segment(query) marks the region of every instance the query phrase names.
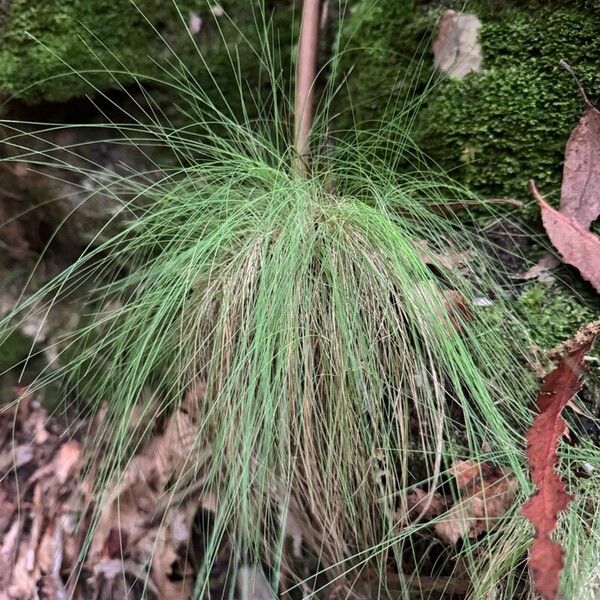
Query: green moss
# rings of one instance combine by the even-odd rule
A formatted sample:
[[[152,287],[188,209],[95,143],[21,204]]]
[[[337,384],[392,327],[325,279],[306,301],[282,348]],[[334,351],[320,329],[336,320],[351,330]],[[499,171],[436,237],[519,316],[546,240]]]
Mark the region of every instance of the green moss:
[[[534,12],[517,9],[503,11],[494,21],[484,21],[481,33],[485,70],[483,74],[468,77],[461,81],[447,80],[419,116],[417,138],[423,149],[472,188],[488,196],[528,197],[527,180],[534,177],[542,191],[553,192],[559,187],[565,145],[570,132],[582,113],[582,103],[576,87],[568,73],[557,64],[562,57],[575,67],[583,83],[593,97],[600,92],[600,70],[595,57],[600,56],[600,23],[595,16],[576,9],[547,7]]]
[[[337,98],[338,112],[343,113],[337,124],[342,129],[352,127],[355,122],[362,125],[385,120],[386,114],[401,106],[409,95],[424,89],[431,72],[429,65],[431,61],[428,42],[431,32],[431,20],[426,14],[415,11],[415,2],[388,0],[374,3],[368,0],[360,0],[350,3],[341,37],[340,46],[343,51],[341,59],[341,72],[345,75],[350,73],[345,82],[344,92]]]
[[[577,293],[572,289],[561,284],[557,284],[550,286],[534,283],[527,286],[517,299],[518,307],[529,324],[528,331],[529,338],[543,351],[548,351],[568,339],[583,326],[598,318],[600,311],[600,299],[596,296],[585,298]],[[597,404],[600,400],[600,346],[596,344],[591,351],[586,378],[587,396],[596,403],[591,406],[597,411]]]
[[[60,2],[49,2],[41,0],[10,0],[0,36],[0,91],[30,101],[46,100],[59,101],[88,93],[95,87],[104,89],[118,85],[109,70],[128,70],[140,74],[164,76],[161,69],[173,59],[173,54],[160,39],[156,32],[163,36],[176,54],[187,64],[192,66],[200,62],[193,44],[187,34],[185,21],[191,11],[197,12],[204,17],[205,23],[210,19],[210,3],[205,0],[178,0],[181,17],[171,1],[151,0],[135,3],[130,0],[64,0]],[[221,3],[225,9],[241,16],[235,23],[242,28],[253,18],[240,0]],[[216,28],[208,26],[198,39],[200,46],[208,46],[208,52],[217,55],[218,39]],[[131,75],[119,74],[117,78],[120,84],[128,84],[135,78]],[[86,74],[91,86],[80,77],[69,73],[97,70]],[[237,39],[232,27],[228,37],[234,45]]]
[[[559,286],[550,287],[542,284],[532,284],[527,287],[518,298],[519,307],[523,312],[531,324],[531,334],[535,343],[541,348],[548,350],[556,346],[570,337],[580,328],[590,322],[597,317],[597,312],[575,297],[572,291],[563,289]]]
[[[559,186],[565,143],[583,108],[576,86],[567,72],[557,64],[562,57],[574,67],[592,98],[600,97],[600,22],[593,8],[598,2],[577,1],[573,2],[519,2],[471,0],[454,3],[454,9],[475,10],[482,20],[481,38],[485,72],[459,81],[441,77],[428,95],[417,115],[414,136],[423,150],[460,180],[484,195],[528,198],[527,179],[535,177],[544,193],[553,193]],[[347,27],[361,47],[349,54],[354,69],[347,80],[358,121],[367,121],[383,117],[389,105],[406,96],[398,93],[397,82],[412,86],[418,93],[431,74],[430,40],[440,11],[396,0],[382,0],[377,4],[379,13],[371,18],[363,15],[371,3],[361,1],[350,16]],[[408,60],[420,52],[429,66],[415,73],[415,61]]]
[[[26,358],[31,349],[32,340],[19,330],[15,330],[8,338],[0,343],[0,375],[5,371],[13,367],[21,361]]]

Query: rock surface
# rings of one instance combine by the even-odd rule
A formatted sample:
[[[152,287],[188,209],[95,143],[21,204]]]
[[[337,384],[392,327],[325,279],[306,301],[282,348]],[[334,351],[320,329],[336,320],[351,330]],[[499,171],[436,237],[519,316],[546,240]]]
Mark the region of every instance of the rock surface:
[[[449,9],[441,16],[437,34],[432,44],[432,49],[434,56],[434,64],[436,68],[454,78],[461,79],[471,73],[481,73],[483,60],[481,45],[478,39],[478,33],[482,24],[477,15],[470,13],[462,13]]]

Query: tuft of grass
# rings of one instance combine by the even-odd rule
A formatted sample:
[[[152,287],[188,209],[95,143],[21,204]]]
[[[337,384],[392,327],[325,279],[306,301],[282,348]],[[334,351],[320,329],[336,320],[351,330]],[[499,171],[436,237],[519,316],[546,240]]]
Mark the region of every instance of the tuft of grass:
[[[227,536],[233,547],[233,565],[265,564],[274,593],[282,592],[279,571],[288,567],[291,580],[326,598],[332,589],[359,589],[364,571],[379,573],[379,595],[383,597],[393,574],[405,598],[415,597],[421,575],[467,571],[474,598],[528,596],[522,563],[530,534],[514,510],[491,533],[478,540],[465,540],[460,549],[440,548],[422,518],[401,525],[397,516],[407,511],[407,494],[417,485],[432,493],[449,486],[448,468],[460,457],[492,462],[512,470],[524,493],[528,489],[523,460],[523,433],[530,420],[529,400],[534,384],[521,349],[512,343],[525,325],[509,310],[484,238],[452,213],[440,215],[440,206],[478,199],[441,173],[427,170],[410,137],[411,110],[369,134],[314,145],[313,172],[301,177],[293,167],[287,83],[272,66],[277,44],[264,13],[257,11],[257,25],[263,28],[263,46],[255,49],[270,77],[271,97],[249,100],[233,54],[232,72],[239,77],[240,97],[261,107],[261,120],[230,112],[228,98],[211,99],[181,61],[159,81],[179,96],[179,109],[190,125],[172,127],[148,94],[124,89],[141,111],[114,125],[116,138],[144,149],[162,147],[174,160],[150,173],[131,173],[98,182],[105,193],[120,201],[132,217],[114,237],[90,246],[81,257],[40,290],[28,296],[1,321],[0,344],[30,311],[46,311],[84,290],[94,308],[78,329],[57,343],[58,367],[45,371],[33,385],[34,391],[60,380],[64,396],[84,414],[104,413],[99,435],[89,442],[89,455],[104,464],[97,483],[98,506],[159,420],[181,408],[185,397],[200,382],[207,386],[194,405],[196,427],[187,470],[164,492],[169,495],[196,480],[215,499],[216,515],[203,566],[198,573],[195,598],[207,593],[209,570],[221,540]],[[300,527],[306,552],[314,556],[320,576],[308,577],[290,568],[285,541],[290,517]],[[57,163],[55,146],[30,152],[21,139],[23,124],[5,121],[13,159],[44,165]],[[439,253],[469,253],[469,260],[459,268],[424,254],[423,241]],[[324,90],[314,138],[323,141],[333,87]],[[567,530],[568,539],[595,539],[580,512],[570,514],[582,526]],[[480,296],[494,297],[495,312],[478,307]],[[334,81],[340,48],[327,67]],[[465,309],[456,306],[449,291],[460,293]],[[479,200],[478,211],[495,209]],[[578,564],[578,577],[592,567]],[[567,584],[574,589],[578,580],[574,573]],[[399,173],[394,164],[413,165]],[[584,460],[597,459],[591,448]]]

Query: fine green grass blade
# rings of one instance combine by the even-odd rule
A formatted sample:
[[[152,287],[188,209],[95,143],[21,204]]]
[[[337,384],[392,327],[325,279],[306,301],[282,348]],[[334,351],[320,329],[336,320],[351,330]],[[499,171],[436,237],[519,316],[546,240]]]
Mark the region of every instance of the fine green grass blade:
[[[58,365],[45,371],[32,387],[35,391],[60,380],[65,397],[85,415],[105,411],[101,427],[88,450],[102,448],[103,462],[96,488],[98,510],[157,422],[180,409],[188,392],[201,380],[207,392],[198,398],[195,433],[187,471],[164,490],[166,497],[193,479],[203,478],[203,492],[216,498],[215,526],[197,579],[196,598],[206,593],[210,568],[223,537],[232,541],[235,564],[270,564],[274,590],[279,584],[278,568],[289,565],[285,523],[292,516],[324,580],[292,572],[291,576],[326,597],[332,588],[358,588],[365,569],[380,573],[382,598],[390,572],[400,580],[403,597],[412,598],[419,574],[444,573],[465,564],[475,599],[528,597],[522,563],[530,534],[514,508],[484,539],[463,541],[461,549],[442,547],[427,522],[398,524],[414,485],[431,492],[447,489],[452,462],[464,458],[504,466],[516,476],[523,494],[529,491],[523,457],[523,433],[531,419],[529,403],[535,384],[527,366],[527,324],[512,312],[488,243],[465,214],[440,214],[440,206],[476,200],[478,215],[493,215],[496,209],[427,165],[409,137],[414,105],[365,136],[336,136],[322,145],[334,83],[325,88],[315,132],[314,173],[302,178],[292,170],[288,81],[276,69],[277,37],[268,14],[257,9],[261,63],[270,82],[270,97],[253,99],[236,115],[225,99],[211,96],[186,65],[175,61],[163,78],[139,83],[160,85],[176,97],[183,124],[172,125],[147,88],[125,90],[140,110],[111,119],[115,140],[141,148],[157,165],[153,172],[118,174],[100,181],[102,191],[120,201],[133,218],[108,240],[96,239],[77,261],[37,292],[28,295],[1,321],[0,342],[32,311],[50,315],[53,306],[85,291],[92,310],[77,330],[57,342]],[[59,148],[37,131],[45,147],[31,151],[20,136],[25,124],[7,121],[13,160],[26,160],[41,167],[56,165],[97,177],[94,164],[73,167],[78,148]],[[596,511],[582,502],[573,506],[565,534],[575,570],[566,585],[574,592],[592,568],[573,542],[596,549],[597,532],[585,520]],[[230,57],[242,100],[248,98],[233,52]],[[469,256],[460,267],[436,258],[436,254]],[[597,450],[588,448],[574,461],[597,464]],[[451,293],[461,293],[468,317],[454,305]],[[480,306],[480,298],[493,298],[493,307]],[[335,82],[336,54],[329,65]],[[432,250],[426,260],[423,242]]]

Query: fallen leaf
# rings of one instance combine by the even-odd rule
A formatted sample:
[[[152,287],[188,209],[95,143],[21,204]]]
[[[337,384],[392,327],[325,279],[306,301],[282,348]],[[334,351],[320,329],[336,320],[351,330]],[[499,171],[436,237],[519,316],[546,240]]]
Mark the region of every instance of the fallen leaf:
[[[449,270],[468,261],[471,255],[470,251],[461,251],[451,250],[446,254],[442,254],[432,250],[426,240],[419,240],[417,244],[420,252],[421,258],[426,264],[441,267]]]
[[[430,519],[440,514],[446,508],[447,504],[446,500],[442,494],[436,493],[431,494],[419,487],[415,487],[412,492],[407,495],[406,500],[408,512],[420,516],[420,513],[423,512],[422,518],[426,519]]]
[[[451,270],[467,262],[471,256],[471,251],[463,251],[451,250],[446,254],[442,254],[435,251],[430,248],[426,240],[419,240],[417,244],[422,261],[426,264],[449,270]],[[465,321],[469,321],[473,318],[473,313],[469,304],[463,294],[460,291],[451,289],[444,292],[443,305],[453,327],[458,332],[462,331],[462,326]]]
[[[82,455],[82,446],[77,440],[72,440],[61,445],[58,451],[51,462],[39,468],[32,476],[30,480],[32,482],[36,481],[50,474],[53,476],[60,485],[64,484],[78,469]]]
[[[459,489],[463,489],[470,485],[473,485],[485,478],[491,478],[495,476],[496,472],[496,468],[490,464],[484,463],[479,463],[475,461],[467,460],[454,462],[450,470],[455,479]]]
[[[7,493],[4,489],[0,489],[0,532],[3,532],[10,524],[16,507],[15,503],[10,500]]]
[[[461,292],[456,290],[446,290],[445,294],[444,305],[454,329],[459,333],[462,331],[464,323],[473,319],[473,313],[467,301]]]
[[[150,597],[160,597],[152,581],[148,576],[143,566],[131,560],[120,560],[114,559],[99,562],[93,566],[93,577],[89,580],[94,583],[97,588],[103,590],[103,597],[110,598],[127,598],[131,597],[131,592],[128,588],[127,579],[127,575],[131,575],[135,580],[144,582],[144,586],[148,589]]]
[[[443,327],[448,330],[448,333],[454,332],[461,333],[464,323],[470,321],[473,317],[473,313],[467,300],[461,292],[457,290],[444,290],[440,292],[432,283],[419,283],[413,287],[415,295],[415,302],[421,302],[428,306],[432,307],[435,315],[439,320]]]
[[[560,264],[560,260],[555,255],[547,253],[539,259],[538,262],[526,271],[521,273],[515,274],[511,276],[513,279],[526,280],[536,279],[542,283],[549,284],[554,282],[554,278],[548,271],[556,267]]]
[[[600,238],[586,229],[571,217],[563,214],[550,206],[539,193],[532,179],[530,183],[531,191],[541,210],[543,225],[553,245],[561,255],[565,263],[577,268],[583,277],[590,282],[596,291],[600,293]]]
[[[493,526],[495,520],[501,517],[513,503],[517,489],[517,483],[515,478],[505,470],[488,464],[466,460],[456,462],[451,469],[459,489],[460,497],[446,513],[443,520],[437,523],[434,528],[438,536],[449,543],[454,544],[461,538],[467,537],[474,538]]]
[[[570,136],[566,146],[562,185],[561,189],[560,212],[565,215],[570,217],[585,229],[589,229],[592,222],[596,220],[600,214],[600,113],[592,107],[588,107]]]
[[[138,596],[131,591],[132,581],[142,581],[149,597],[183,600],[191,596],[196,574],[193,553],[189,552],[203,481],[190,465],[198,465],[195,454],[198,411],[206,386],[198,380],[190,387],[181,404],[155,432],[151,439],[133,455],[120,480],[106,487],[103,498],[97,497],[98,465],[91,460],[83,471],[83,444],[76,439],[62,440],[71,432],[45,410],[39,400],[22,388],[15,390],[19,400],[0,413],[0,465],[12,470],[10,477],[0,478],[0,600],[29,600],[36,597],[60,600],[108,597],[121,598]],[[229,549],[224,545],[224,555],[218,559],[227,566],[230,559]],[[99,422],[106,421],[106,411],[100,410]],[[69,579],[68,592],[63,582]],[[181,491],[173,481],[181,482]]]
[[[24,444],[0,453],[0,472],[4,473],[5,472],[12,469],[17,469],[31,461],[33,457],[33,451],[30,445]]]
[[[560,572],[563,566],[563,551],[560,545],[550,539],[550,535],[557,525],[558,514],[567,507],[573,497],[566,492],[566,486],[557,473],[556,466],[558,462],[557,449],[560,438],[564,435],[566,425],[561,416],[564,407],[578,391],[581,385],[580,377],[584,367],[584,358],[593,343],[593,338],[564,357],[558,367],[546,376],[539,392],[537,402],[538,414],[527,434],[528,447],[527,456],[531,470],[531,477],[537,488],[536,492],[523,506],[522,513],[534,526],[536,531],[529,557],[529,563],[537,590],[547,600],[555,600],[558,591]]]
[[[71,440],[61,446],[53,463],[55,471],[55,475],[59,483],[64,484],[75,472],[78,468],[82,453],[82,446],[77,440]]]
[[[55,571],[55,564],[62,555],[62,546],[60,538],[60,529],[56,527],[56,523],[51,519],[42,536],[39,544],[37,548],[37,562],[42,572],[47,573],[51,573]]]
[[[532,192],[541,209],[544,226],[552,243],[561,254],[565,262],[577,268],[586,279],[599,291],[600,269],[600,239],[588,231],[591,225],[600,216],[600,112],[589,104],[578,124],[572,131],[566,146],[559,211],[555,211],[545,202],[531,182]],[[525,279],[536,278],[547,278],[547,270],[553,267],[551,255],[546,255],[540,262],[519,278]]]

